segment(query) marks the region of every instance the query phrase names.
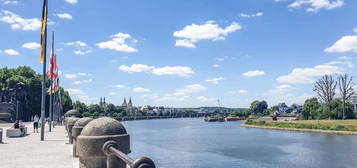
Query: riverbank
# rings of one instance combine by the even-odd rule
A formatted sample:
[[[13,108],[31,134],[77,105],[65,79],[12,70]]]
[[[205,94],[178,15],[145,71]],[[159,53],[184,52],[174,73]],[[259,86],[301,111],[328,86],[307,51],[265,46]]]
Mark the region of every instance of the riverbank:
[[[241,124],[242,127],[253,128],[269,129],[284,130],[292,131],[309,132],[319,133],[336,134],[353,135],[357,135],[357,120],[313,120],[291,121],[284,121],[280,122],[274,121],[257,121],[247,120],[245,124]]]

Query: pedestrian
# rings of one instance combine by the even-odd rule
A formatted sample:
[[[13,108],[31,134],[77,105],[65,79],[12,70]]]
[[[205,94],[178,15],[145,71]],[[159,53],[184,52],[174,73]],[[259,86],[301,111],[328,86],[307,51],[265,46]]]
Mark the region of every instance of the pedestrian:
[[[38,127],[39,119],[38,115],[35,115],[33,119],[34,132],[35,134],[35,129],[37,134],[38,132]]]

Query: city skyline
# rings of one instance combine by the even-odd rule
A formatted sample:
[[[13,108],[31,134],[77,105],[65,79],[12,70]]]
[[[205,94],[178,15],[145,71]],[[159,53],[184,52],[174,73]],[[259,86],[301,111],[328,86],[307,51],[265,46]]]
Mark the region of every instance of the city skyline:
[[[271,106],[281,102],[302,104],[305,99],[314,96],[313,81],[325,74],[333,75],[347,73],[355,77],[357,72],[354,64],[357,60],[357,22],[354,18],[357,14],[357,2],[350,0],[322,0],[320,4],[315,0],[310,1],[296,0],[272,0],[218,1],[214,0],[202,2],[180,1],[156,1],[155,3],[143,1],[119,1],[101,2],[77,0],[59,0],[49,2],[49,32],[55,30],[56,48],[62,87],[69,91],[73,100],[79,100],[88,104],[98,103],[100,97],[106,97],[108,102],[120,105],[125,97],[132,97],[136,105],[147,105],[177,107],[217,106],[217,99],[221,100],[223,107],[248,107],[253,100],[266,100]],[[0,49],[1,67],[15,67],[23,65],[30,66],[40,73],[42,65],[38,62],[40,33],[41,2],[27,2],[12,0],[1,0],[0,5]],[[86,11],[95,8],[98,12]],[[50,50],[48,45],[48,55]]]

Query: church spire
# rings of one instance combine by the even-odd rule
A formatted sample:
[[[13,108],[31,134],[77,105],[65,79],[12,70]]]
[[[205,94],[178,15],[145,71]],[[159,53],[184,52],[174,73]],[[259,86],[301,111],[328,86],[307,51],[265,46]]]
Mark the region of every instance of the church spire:
[[[128,103],[127,105],[126,98],[124,96],[124,101],[122,105],[123,107],[127,107]]]
[[[132,107],[132,103],[131,96],[129,99],[128,106],[131,107]]]

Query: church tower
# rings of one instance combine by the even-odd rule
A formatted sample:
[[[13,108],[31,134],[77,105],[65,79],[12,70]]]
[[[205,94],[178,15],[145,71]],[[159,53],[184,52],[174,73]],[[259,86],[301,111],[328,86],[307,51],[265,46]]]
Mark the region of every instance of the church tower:
[[[126,98],[124,96],[124,101],[122,105],[123,107],[127,107],[128,105],[126,101]]]
[[[132,107],[133,106],[132,102],[131,97],[129,98],[128,107]]]

